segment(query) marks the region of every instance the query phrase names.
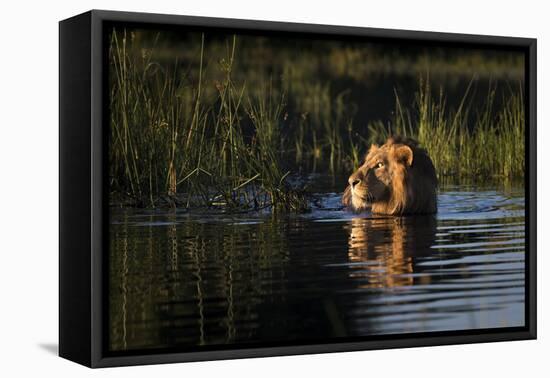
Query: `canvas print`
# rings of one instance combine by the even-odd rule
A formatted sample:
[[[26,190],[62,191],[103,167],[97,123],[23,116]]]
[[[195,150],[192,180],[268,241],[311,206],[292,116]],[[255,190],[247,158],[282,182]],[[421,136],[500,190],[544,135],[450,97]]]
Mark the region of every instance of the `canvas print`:
[[[106,343],[108,354],[123,354],[314,344],[407,335],[504,329],[526,326],[525,300],[525,52],[508,48],[324,35],[113,23],[106,34],[107,178],[109,205],[107,264]]]

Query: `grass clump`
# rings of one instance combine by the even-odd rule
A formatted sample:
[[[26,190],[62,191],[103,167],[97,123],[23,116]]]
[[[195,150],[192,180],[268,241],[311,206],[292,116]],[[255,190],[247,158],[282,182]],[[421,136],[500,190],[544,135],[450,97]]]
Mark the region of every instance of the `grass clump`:
[[[235,61],[236,37],[228,46],[226,58],[219,62],[219,68],[224,74],[222,81],[216,83],[217,94],[208,98],[203,94],[204,78],[204,34],[200,50],[201,58],[195,76],[180,73],[176,68],[170,70],[153,62],[150,51],[143,51],[140,60],[131,53],[132,35],[122,31],[112,33],[110,53],[110,120],[111,128],[109,157],[111,196],[118,201],[134,205],[155,207],[166,204],[188,207],[222,207],[226,209],[241,210],[270,208],[276,210],[303,211],[307,207],[303,193],[289,184],[278,149],[280,141],[279,134],[284,98],[275,98],[270,90],[265,90],[262,97],[251,98],[245,95],[246,84],[237,84],[231,79]]]
[[[395,90],[395,109],[390,121],[366,121],[365,110],[358,102],[365,99],[364,88],[349,76],[355,71],[343,60],[339,81],[336,68],[321,76],[317,74],[327,67],[321,55],[316,61],[302,56],[277,57],[274,53],[280,50],[255,47],[243,51],[244,59],[238,59],[238,40],[236,36],[208,40],[203,33],[181,46],[181,55],[167,48],[161,49],[160,59],[152,48],[144,48],[139,34],[122,29],[111,31],[109,54],[110,124],[109,169],[112,204],[150,207],[173,206],[188,208],[217,208],[227,211],[271,210],[300,212],[308,210],[308,200],[304,188],[295,185],[295,178],[314,172],[344,176],[360,165],[371,142],[379,143],[395,133],[414,137],[429,151],[440,177],[523,177],[525,165],[524,156],[525,117],[522,90],[509,89],[501,101],[492,87],[485,98],[474,103],[472,81],[454,107],[449,106],[443,88],[435,93],[428,82],[421,79],[413,101],[406,105]],[[249,56],[252,51],[262,52],[266,60],[282,60],[269,75],[264,63],[254,65]],[[184,62],[167,63],[167,56],[182,57]],[[348,50],[349,60],[358,61],[356,51]]]
[[[521,87],[516,92],[509,87],[509,96],[503,99],[502,106],[495,110],[495,89],[491,88],[484,101],[484,106],[476,111],[470,106],[472,81],[466,90],[458,107],[454,111],[447,106],[444,91],[440,88],[438,95],[434,95],[429,82],[421,79],[414,103],[408,108],[404,107],[396,93],[394,120],[388,126],[379,121],[369,125],[369,142],[379,142],[394,134],[399,134],[417,139],[430,154],[439,176],[453,176],[457,178],[479,177],[492,178],[498,177],[513,178],[523,177],[525,168],[525,121],[523,95]]]

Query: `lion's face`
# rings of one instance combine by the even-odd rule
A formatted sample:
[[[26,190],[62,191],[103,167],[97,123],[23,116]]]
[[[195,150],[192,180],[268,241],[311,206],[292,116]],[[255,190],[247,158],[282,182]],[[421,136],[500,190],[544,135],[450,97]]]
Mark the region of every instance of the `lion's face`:
[[[343,201],[345,205],[356,211],[362,211],[377,204],[388,204],[397,191],[405,191],[405,173],[412,163],[413,155],[412,149],[408,146],[403,144],[391,145],[386,144],[380,147],[376,145],[372,145],[368,153],[362,166],[357,169],[348,179],[348,186],[344,194]]]

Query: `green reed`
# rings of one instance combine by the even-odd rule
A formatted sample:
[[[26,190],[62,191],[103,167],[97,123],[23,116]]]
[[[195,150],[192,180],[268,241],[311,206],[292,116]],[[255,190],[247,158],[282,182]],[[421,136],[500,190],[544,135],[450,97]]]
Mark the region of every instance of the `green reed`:
[[[266,209],[305,212],[308,203],[304,189],[291,184],[294,174],[318,171],[330,174],[347,174],[360,165],[371,142],[383,142],[389,135],[402,134],[416,138],[430,153],[440,176],[475,177],[499,176],[516,177],[524,174],[524,139],[525,121],[521,88],[512,90],[502,106],[495,107],[495,90],[490,90],[483,109],[471,109],[472,88],[470,84],[456,110],[448,108],[443,90],[435,94],[428,81],[421,81],[413,103],[404,105],[396,92],[394,117],[390,123],[374,122],[368,125],[357,124],[355,117],[359,105],[354,103],[349,90],[335,90],[332,79],[323,79],[312,73],[311,66],[321,64],[304,57],[285,58],[280,75],[266,76],[262,70],[249,68],[250,51],[242,51],[246,58],[240,59],[237,36],[208,45],[204,34],[180,53],[186,63],[169,63],[155,55],[155,50],[143,48],[134,33],[116,29],[111,35],[109,55],[110,119],[109,171],[112,203],[139,206],[215,207],[230,211]],[[356,52],[349,50],[346,56],[356,62]],[[341,67],[344,73],[355,71]]]
[[[138,58],[132,48],[132,35],[123,31],[112,33],[110,53],[110,94],[111,136],[109,155],[111,189],[115,201],[140,206],[168,205],[190,207],[205,206],[239,210],[268,208],[301,211],[307,209],[303,194],[289,185],[287,179],[290,172],[283,169],[280,151],[280,123],[283,116],[284,98],[276,98],[271,89],[266,88],[261,96],[249,97],[246,93],[246,83],[234,83],[232,76],[235,64],[236,37],[227,47],[227,56],[220,62],[218,68],[223,74],[223,81],[216,83],[217,95],[208,97],[203,91],[205,81],[204,58],[204,35],[201,44],[199,65],[193,78],[187,77],[175,68],[171,69],[151,61],[152,51],[143,51]],[[245,131],[245,118],[251,126]]]
[[[386,125],[380,122],[369,124],[369,142],[381,142],[391,135],[398,134],[412,137],[418,140],[429,153],[440,177],[451,176],[458,178],[484,177],[489,178],[502,177],[510,179],[523,177],[525,168],[525,153],[524,149],[525,123],[523,92],[521,86],[516,90],[509,88],[509,94],[500,108],[495,110],[495,89],[491,88],[484,101],[485,106],[474,111],[470,106],[472,81],[468,86],[458,107],[452,111],[447,105],[443,88],[435,96],[429,82],[421,79],[414,103],[407,107],[403,106],[398,95],[395,96],[395,115],[393,121]]]
[[[353,154],[357,149],[355,138],[358,134],[353,131],[353,118],[356,112],[356,105],[349,100],[349,91],[344,91],[333,94],[328,83],[293,80],[291,75],[288,79],[287,90],[292,103],[292,107],[298,111],[297,119],[288,132],[295,145],[295,160],[298,165],[302,165],[314,171],[319,170],[326,170],[333,174],[352,169],[357,159]]]

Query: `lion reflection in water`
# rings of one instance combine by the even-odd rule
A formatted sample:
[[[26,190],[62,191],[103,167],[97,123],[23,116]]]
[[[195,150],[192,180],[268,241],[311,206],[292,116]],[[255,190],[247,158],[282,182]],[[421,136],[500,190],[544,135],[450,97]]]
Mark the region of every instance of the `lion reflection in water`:
[[[349,226],[348,256],[349,262],[358,264],[352,264],[352,277],[365,279],[360,287],[366,288],[411,286],[416,283],[428,284],[430,279],[428,276],[420,276],[416,282],[413,273],[415,273],[415,259],[420,256],[430,254],[430,247],[435,243],[436,223],[434,216],[429,215],[409,217],[390,217],[354,218]]]

